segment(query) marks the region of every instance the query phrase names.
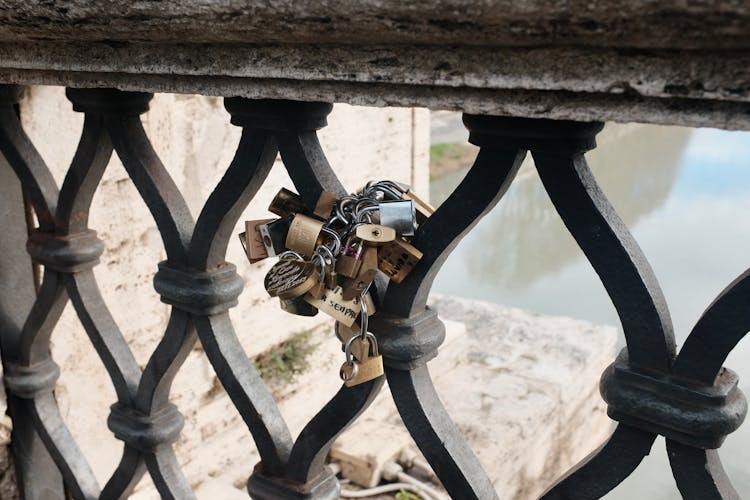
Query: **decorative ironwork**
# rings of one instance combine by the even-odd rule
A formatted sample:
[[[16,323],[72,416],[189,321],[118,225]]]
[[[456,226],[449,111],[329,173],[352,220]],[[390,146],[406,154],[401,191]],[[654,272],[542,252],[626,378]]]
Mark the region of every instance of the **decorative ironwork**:
[[[251,472],[247,488],[254,498],[337,498],[340,486],[324,462],[333,440],[365,410],[383,386],[384,377],[353,387],[342,387],[293,440],[272,396],[242,349],[228,315],[242,289],[242,281],[224,256],[239,216],[267,178],[278,152],[304,203],[313,208],[322,191],[345,193],[319,145],[316,131],[325,126],[331,103],[225,98],[231,122],[243,129],[236,155],[195,221],[149,141],[140,121],[152,94],[104,89],[68,89],[67,96],[85,119],[78,149],[60,190],[21,126],[16,105],[22,88],[0,85],[0,152],[18,181],[0,164],[5,222],[2,248],[12,265],[0,270],[0,278],[15,287],[0,297],[1,339],[10,411],[14,419],[13,444],[21,488],[26,498],[81,499],[127,497],[147,470],[164,499],[194,497],[171,448],[183,426],[183,417],[169,399],[171,383],[197,338],[254,439],[262,460]],[[452,498],[496,498],[492,484],[439,400],[426,365],[444,339],[445,327],[426,302],[434,277],[453,248],[504,195],[529,150],[558,213],[600,277],[620,316],[628,346],[602,376],[602,393],[618,426],[610,440],[544,493],[546,499],[598,499],[628,476],[648,453],[657,435],[665,436],[677,485],[686,499],[738,498],[722,469],[716,449],[743,421],[748,408],[734,373],[721,367],[729,353],[750,328],[750,270],[727,287],[701,317],[678,354],[666,302],[644,255],[599,188],[584,159],[603,124],[472,115],[464,115],[471,142],[481,148],[472,169],[448,200],[419,228],[413,242],[425,255],[401,284],[377,278],[373,289],[379,311],[369,325],[378,338],[391,393],[405,424]],[[166,330],[143,370],[139,367],[100,294],[93,271],[104,247],[87,222],[92,198],[113,152],[118,155],[148,208],[162,237],[167,259],[158,264],[153,286],[172,310]],[[120,463],[106,484],[100,486],[62,419],[53,392],[60,371],[50,355],[49,337],[69,299],[117,390],[107,425],[124,446]],[[39,224],[26,239],[22,191],[32,205]],[[34,292],[30,261],[45,266],[40,289]],[[24,239],[28,256],[24,261],[21,251]]]

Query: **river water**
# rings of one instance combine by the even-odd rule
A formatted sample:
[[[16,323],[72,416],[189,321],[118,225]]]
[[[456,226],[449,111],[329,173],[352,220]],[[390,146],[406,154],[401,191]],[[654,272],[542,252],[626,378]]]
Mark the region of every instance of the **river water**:
[[[599,147],[586,156],[604,192],[634,235],[651,264],[669,304],[679,347],[700,314],[720,291],[750,265],[750,133],[660,126],[608,124],[598,138]],[[528,157],[515,182],[496,208],[460,243],[437,277],[433,290],[556,315],[563,315],[619,326],[618,317],[600,281],[559,219]],[[658,439],[649,456],[632,475],[605,499],[681,499],[672,479],[662,437]],[[750,497],[750,422],[728,437],[721,451],[723,463],[741,497]],[[742,391],[750,394],[750,340],[737,346],[725,365],[740,373]],[[431,182],[432,204],[439,205],[466,174],[468,166]]]

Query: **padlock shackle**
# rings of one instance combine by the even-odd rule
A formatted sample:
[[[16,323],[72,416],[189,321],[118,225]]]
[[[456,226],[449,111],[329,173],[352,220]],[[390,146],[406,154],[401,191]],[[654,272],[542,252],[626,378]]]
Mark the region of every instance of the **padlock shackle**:
[[[330,237],[333,242],[333,248],[328,248],[328,246],[324,243],[318,247],[320,248],[321,246],[332,252],[332,260],[334,255],[338,254],[341,249],[341,239],[336,231],[333,230],[326,226],[321,227],[321,232]]]
[[[364,339],[368,341],[373,351],[373,356],[378,356],[379,352],[377,342],[375,335],[367,331],[364,337],[358,335],[354,335],[350,338],[349,338],[345,344],[344,350],[346,358],[346,363],[353,362],[353,356],[351,350],[352,342],[357,339]]]

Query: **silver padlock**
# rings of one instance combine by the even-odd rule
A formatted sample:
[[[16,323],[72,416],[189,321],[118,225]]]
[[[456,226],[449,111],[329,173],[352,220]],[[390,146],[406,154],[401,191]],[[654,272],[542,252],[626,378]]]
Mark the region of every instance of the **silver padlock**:
[[[378,205],[379,216],[380,220],[378,224],[393,228],[397,235],[408,237],[414,236],[416,227],[416,211],[414,202],[411,200],[400,200],[396,201],[381,201]]]

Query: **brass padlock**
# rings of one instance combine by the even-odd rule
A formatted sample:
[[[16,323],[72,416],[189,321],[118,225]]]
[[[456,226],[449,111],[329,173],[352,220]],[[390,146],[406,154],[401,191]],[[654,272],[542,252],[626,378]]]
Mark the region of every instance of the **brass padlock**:
[[[422,252],[412,245],[400,239],[397,239],[380,248],[378,253],[379,263],[378,261],[379,270],[383,272],[388,278],[397,283],[401,283],[423,256]]]
[[[322,229],[325,223],[324,222],[299,213],[293,216],[285,242],[286,247],[303,255],[310,258],[313,254],[321,236]]]
[[[396,239],[396,231],[392,228],[384,225],[374,224],[363,224],[358,226],[355,231],[355,236],[368,246],[381,246]]]
[[[291,221],[287,218],[273,220],[264,224],[259,224],[257,228],[261,236],[263,244],[269,257],[274,257],[286,251],[285,242]]]
[[[395,229],[396,235],[409,237],[414,235],[416,223],[415,205],[412,200],[398,200],[396,201],[383,201],[378,204],[379,220],[379,224]]]
[[[320,196],[313,211],[314,215],[326,220],[330,218],[336,204],[338,200],[335,194],[327,191],[323,191]]]
[[[360,314],[362,307],[360,300],[344,300],[342,294],[342,288],[338,286],[332,290],[326,290],[325,294],[320,298],[313,297],[309,294],[305,294],[305,300],[313,306],[332,317],[336,320],[347,326],[351,326]]]
[[[263,238],[258,227],[259,225],[266,224],[273,221],[275,219],[264,219],[260,220],[245,221],[245,232],[240,234],[240,239],[250,263],[256,263],[268,257],[268,252],[263,242]]]
[[[350,300],[360,295],[372,282],[377,274],[379,265],[378,260],[378,251],[376,247],[365,247],[360,263],[359,270],[355,277],[344,279],[342,286],[342,295],[345,300]]]
[[[365,337],[361,335],[356,335],[348,340],[345,347],[346,360],[340,370],[340,375],[346,386],[351,387],[376,379],[384,374],[383,362],[382,357],[378,352],[377,339],[372,333],[366,332]],[[352,344],[356,342],[364,344],[360,350],[363,354],[363,360],[354,360]]]
[[[283,311],[300,316],[316,316],[319,310],[306,302],[303,297],[296,297],[291,299],[280,299],[280,306]]]
[[[350,278],[355,278],[362,263],[363,245],[361,241],[350,240],[350,242],[344,249],[341,254],[336,260],[335,271],[344,276]]]
[[[320,282],[320,275],[312,262],[305,261],[297,259],[280,259],[268,272],[263,283],[270,296],[277,296],[282,299],[291,299],[304,295],[318,283]]]
[[[307,208],[299,195],[283,187],[276,195],[271,202],[268,208],[269,211],[282,217],[290,217],[298,213],[308,213],[309,209]]]

